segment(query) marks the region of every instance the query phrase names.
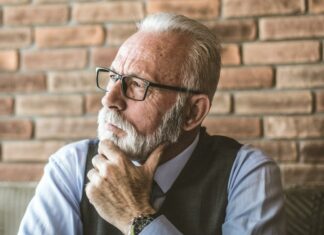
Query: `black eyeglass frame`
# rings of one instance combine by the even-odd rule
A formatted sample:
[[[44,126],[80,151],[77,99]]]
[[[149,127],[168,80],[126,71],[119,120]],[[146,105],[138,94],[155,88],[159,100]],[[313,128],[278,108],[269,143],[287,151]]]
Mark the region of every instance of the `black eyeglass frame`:
[[[110,92],[109,91],[105,89],[100,87],[99,82],[99,73],[102,72],[112,72],[119,76],[117,80],[121,80],[121,82],[122,92],[124,96],[130,99],[138,101],[142,101],[145,100],[148,89],[150,86],[153,87],[170,90],[180,92],[190,93],[197,94],[202,94],[202,92],[200,91],[186,88],[160,84],[152,82],[142,78],[132,75],[133,76],[127,75],[122,75],[118,73],[110,68],[102,67],[97,67],[96,70],[96,84],[98,88],[106,92]],[[143,99],[135,99],[130,97],[126,95],[127,86],[124,80],[124,79],[128,77],[134,77],[138,79],[139,79],[145,83],[145,91],[143,97]]]

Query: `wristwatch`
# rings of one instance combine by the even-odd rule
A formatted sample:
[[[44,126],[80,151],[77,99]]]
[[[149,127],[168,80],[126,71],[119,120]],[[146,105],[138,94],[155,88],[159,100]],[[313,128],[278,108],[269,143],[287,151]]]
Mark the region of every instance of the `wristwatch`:
[[[148,214],[144,215],[142,214],[134,218],[133,219],[131,223],[128,235],[137,235],[148,225],[156,218],[158,217],[158,213],[154,213],[156,214]]]

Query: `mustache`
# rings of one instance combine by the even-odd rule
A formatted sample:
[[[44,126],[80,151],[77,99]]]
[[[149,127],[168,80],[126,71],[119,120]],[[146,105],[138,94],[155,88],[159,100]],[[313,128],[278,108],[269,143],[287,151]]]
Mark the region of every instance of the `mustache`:
[[[109,123],[127,132],[132,131],[136,131],[135,127],[128,121],[123,118],[119,113],[113,110],[109,110],[108,108],[103,107],[99,112],[98,124],[102,124]]]

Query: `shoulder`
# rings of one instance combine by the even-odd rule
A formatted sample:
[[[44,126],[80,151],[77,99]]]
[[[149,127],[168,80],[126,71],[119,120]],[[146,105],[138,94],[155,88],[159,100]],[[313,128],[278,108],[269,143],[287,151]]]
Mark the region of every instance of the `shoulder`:
[[[250,184],[256,181],[259,183],[263,181],[280,181],[280,170],[276,162],[272,158],[268,156],[259,149],[253,147],[249,145],[243,145],[239,150],[237,154],[236,158],[233,164],[230,176],[229,185],[228,184],[229,190],[233,188],[237,185],[242,183],[242,181],[251,181]]]
[[[84,173],[84,166],[90,141],[91,140],[83,140],[67,144],[50,156],[49,161],[45,168],[43,176],[37,186],[34,197],[29,204],[24,217],[22,221],[19,234],[80,234],[82,226],[78,218],[79,206],[82,196]],[[65,221],[61,220],[65,217]]]
[[[228,186],[228,203],[226,211],[226,219],[222,229],[225,234],[283,234],[284,228],[284,209],[283,211],[284,200],[280,172],[279,168],[275,161],[261,151],[248,145],[244,145],[239,150],[232,168]]]
[[[267,155],[261,150],[250,145],[242,145],[237,154],[236,159],[234,163],[235,167],[253,168],[257,166],[264,165],[272,165],[276,166],[275,162],[271,157]]]
[[[81,200],[83,184],[84,180],[85,172],[85,168],[88,149],[89,145],[93,140],[88,139],[70,143],[64,146],[52,155],[50,156],[49,161],[45,168],[44,177],[48,179],[48,181],[53,181],[56,186],[57,182],[55,181],[60,181],[61,188],[65,188],[67,192],[73,192],[75,198],[79,201]]]
[[[233,160],[230,161],[233,161],[236,156],[242,145],[237,141],[236,140],[229,137],[217,135],[209,135],[204,129],[201,131],[199,145],[200,146],[200,150],[204,150],[208,149],[209,152],[223,156],[226,155],[226,157],[225,158],[229,160],[229,158]]]
[[[88,139],[70,143],[64,146],[57,151],[52,155],[50,156],[48,165],[53,167],[66,176],[75,177],[82,179],[84,174],[85,167],[87,154],[89,145],[93,140]]]
[[[87,140],[82,140],[75,142],[70,143],[64,146],[59,149],[52,155],[51,154],[50,160],[52,160],[60,162],[79,160],[86,157],[88,149],[89,143],[92,141],[89,139],[85,139]]]
[[[225,145],[227,149],[228,148],[239,148],[243,145],[236,140],[232,138],[226,136],[218,135],[210,135],[207,133],[205,127],[201,128],[200,135],[202,142],[206,142],[209,143],[214,146],[218,146],[217,147]]]
[[[89,143],[93,140],[87,139],[86,139],[78,141],[69,143],[65,145],[56,151],[57,152],[53,154],[55,155],[64,154],[79,154],[87,151]]]

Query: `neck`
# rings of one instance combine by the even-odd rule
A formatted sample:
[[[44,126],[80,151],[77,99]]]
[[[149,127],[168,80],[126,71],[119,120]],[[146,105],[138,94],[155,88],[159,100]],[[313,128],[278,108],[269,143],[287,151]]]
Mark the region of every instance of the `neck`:
[[[162,164],[170,160],[175,157],[183,151],[193,142],[199,131],[199,128],[198,128],[188,132],[187,131],[181,134],[177,142],[169,145],[169,146],[166,147],[165,151],[164,151],[159,164],[161,165]]]

